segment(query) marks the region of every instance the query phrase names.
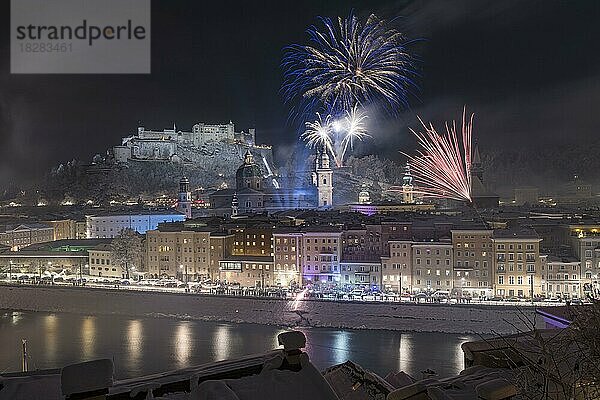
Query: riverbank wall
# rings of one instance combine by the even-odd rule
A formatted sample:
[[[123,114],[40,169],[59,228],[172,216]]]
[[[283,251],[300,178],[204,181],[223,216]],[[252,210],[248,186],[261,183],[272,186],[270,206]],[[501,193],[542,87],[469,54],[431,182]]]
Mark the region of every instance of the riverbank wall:
[[[468,305],[374,303],[316,300],[303,300],[297,301],[282,299],[252,298],[175,293],[55,286],[34,286],[0,285],[0,309],[51,312],[64,312],[94,315],[119,315],[145,317],[160,317],[240,323],[253,323],[292,327],[301,326],[361,329],[382,329],[412,332],[444,332],[448,333],[507,334],[515,333],[519,330],[529,330],[528,321],[535,321],[535,311],[533,307],[525,307],[490,305]]]

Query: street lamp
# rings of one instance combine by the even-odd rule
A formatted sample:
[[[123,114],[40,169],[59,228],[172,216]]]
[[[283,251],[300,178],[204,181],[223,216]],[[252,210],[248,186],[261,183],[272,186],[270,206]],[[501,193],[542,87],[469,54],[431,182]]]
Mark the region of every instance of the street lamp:
[[[12,281],[12,268],[13,262],[11,259],[9,262],[9,281]]]
[[[546,295],[546,291],[545,284],[546,282],[543,278],[541,281],[541,287],[542,297],[546,298],[545,297]]]
[[[534,303],[534,275],[530,275],[530,280],[531,297],[531,301],[533,305]]]
[[[79,280],[78,284],[81,285],[82,283],[82,273],[83,263],[80,259],[79,268]],[[87,264],[86,265],[87,267]]]
[[[182,264],[179,265],[181,272],[182,270],[183,279],[184,277],[184,281],[187,285],[188,280],[187,277],[187,264],[185,267],[185,271],[184,269],[184,265]]]
[[[465,279],[466,278],[462,277],[461,280],[460,296],[460,300],[462,300],[459,302],[462,302],[463,292],[464,285]]]

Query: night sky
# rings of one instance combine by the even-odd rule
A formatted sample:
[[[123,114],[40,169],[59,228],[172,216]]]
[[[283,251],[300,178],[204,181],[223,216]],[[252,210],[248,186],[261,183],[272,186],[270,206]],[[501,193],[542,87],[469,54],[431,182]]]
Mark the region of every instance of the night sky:
[[[410,1],[289,1],[256,2],[152,0],[152,75],[10,75],[9,42],[9,0],[0,0],[0,19],[3,26],[0,43],[0,180],[33,180],[55,165],[73,158],[86,160],[120,142],[120,138],[135,131],[139,120],[148,128],[161,129],[177,124],[178,128],[188,130],[196,122],[235,122],[237,130],[257,127],[257,141],[276,145],[276,157],[282,160],[298,139],[294,129],[286,124],[288,109],[282,102],[279,90],[282,78],[280,64],[283,46],[306,42],[305,29],[320,16],[346,16],[352,9],[363,18],[371,12],[386,18],[399,17],[394,24],[409,37],[424,39],[410,48],[419,59],[421,93],[410,101],[413,107],[396,120],[377,120],[369,150],[400,160],[399,151],[410,151],[413,143],[406,126],[417,126],[416,114],[434,122],[459,117],[465,103],[476,114],[475,133],[483,149],[498,146],[557,146],[569,141],[582,144],[597,140],[600,123],[600,1],[500,1],[496,0]]]

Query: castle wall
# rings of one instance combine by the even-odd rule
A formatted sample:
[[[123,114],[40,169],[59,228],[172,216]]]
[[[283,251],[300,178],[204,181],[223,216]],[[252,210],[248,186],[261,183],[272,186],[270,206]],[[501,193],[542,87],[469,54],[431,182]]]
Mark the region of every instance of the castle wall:
[[[132,157],[138,159],[161,160],[169,160],[176,152],[176,143],[172,141],[154,140],[136,140],[134,139],[129,142],[132,150]]]
[[[116,146],[114,147],[113,148],[113,152],[115,160],[118,163],[126,163],[131,157],[131,148],[127,146]]]

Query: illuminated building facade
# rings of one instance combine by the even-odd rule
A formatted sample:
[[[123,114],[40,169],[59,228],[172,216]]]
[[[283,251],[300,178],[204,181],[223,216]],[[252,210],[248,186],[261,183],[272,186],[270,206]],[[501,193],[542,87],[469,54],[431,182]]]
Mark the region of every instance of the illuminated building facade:
[[[412,292],[419,292],[452,291],[453,287],[452,271],[453,259],[452,243],[449,241],[439,242],[413,242],[412,247],[412,259],[413,263],[412,270]]]
[[[388,245],[389,251],[388,255],[381,257],[382,269],[382,285],[385,290],[397,293],[412,292],[413,267],[412,248],[412,242],[409,240],[389,240]]]
[[[177,278],[183,281],[202,280],[208,279],[216,274],[213,270],[211,274],[210,249],[210,231],[183,229],[173,229],[177,227],[165,225],[156,230],[148,231],[146,235],[146,259],[147,272],[154,278]]]
[[[100,215],[90,215],[86,216],[86,232],[87,238],[114,238],[125,229],[130,229],[139,233],[143,234],[150,230],[156,230],[160,223],[181,221],[185,220],[185,215],[177,212],[169,211],[158,212],[152,211],[146,212],[135,212],[116,214],[108,213]]]
[[[457,230],[452,230],[452,242],[454,257],[454,288],[464,295],[475,297],[492,297],[493,293],[492,255],[493,251],[492,246],[492,237],[493,231],[486,229],[459,229]]]
[[[495,295],[510,298],[525,298],[541,294],[541,279],[541,262],[539,249],[541,240],[533,229],[522,228],[514,230],[513,229],[495,230],[492,238],[493,252],[493,269],[495,284]]]
[[[302,264],[303,284],[308,284],[338,286],[340,282],[341,268],[340,270],[342,231],[336,230],[328,230],[314,229],[316,230],[304,232],[302,236]]]
[[[287,286],[300,286],[302,283],[302,277],[300,271],[302,260],[302,234],[298,232],[291,232],[283,230],[273,232],[274,246],[274,279],[276,285]]]

